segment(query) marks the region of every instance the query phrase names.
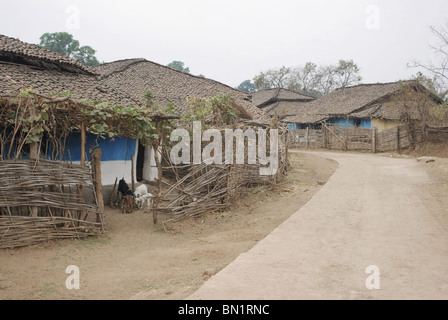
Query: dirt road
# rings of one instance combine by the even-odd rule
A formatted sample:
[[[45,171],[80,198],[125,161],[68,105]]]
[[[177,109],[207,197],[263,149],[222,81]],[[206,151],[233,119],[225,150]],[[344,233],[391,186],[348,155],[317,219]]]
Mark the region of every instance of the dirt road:
[[[438,184],[437,177],[431,176],[427,163],[409,159],[360,154],[330,153],[316,153],[322,156],[336,160],[340,165],[328,182],[309,202],[260,242],[210,279],[197,291],[186,299],[448,299],[448,209],[446,184]],[[372,265],[377,267],[378,273],[366,273],[366,269]],[[365,282],[379,285],[379,289],[368,289]]]
[[[295,154],[290,156],[292,168],[285,180],[278,184],[270,191],[262,187],[240,195],[240,199],[227,210],[217,213],[210,213],[200,217],[168,224],[166,232],[160,225],[154,226],[151,214],[138,210],[130,214],[121,214],[121,209],[106,207],[106,233],[97,237],[51,241],[27,247],[0,250],[0,299],[90,299],[183,299],[193,293],[211,276],[237,258],[242,252],[246,252],[255,244],[269,234],[303,205],[321,188],[337,167],[337,163],[314,155]],[[65,285],[68,275],[65,268],[70,265],[78,266],[80,271],[80,290],[68,290]],[[170,217],[159,215],[159,222]]]

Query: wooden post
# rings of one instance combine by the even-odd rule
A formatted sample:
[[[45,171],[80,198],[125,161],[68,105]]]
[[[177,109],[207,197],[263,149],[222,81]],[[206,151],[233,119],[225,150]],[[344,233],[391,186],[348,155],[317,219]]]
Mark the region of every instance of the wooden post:
[[[271,119],[270,128],[274,129],[278,129],[278,124],[279,118],[277,113],[276,111],[274,115]]]
[[[306,129],[306,149],[310,148],[309,147],[309,125]]]
[[[397,126],[396,135],[396,149],[397,153],[400,153],[401,152],[400,147],[400,128],[401,127]]]
[[[343,136],[343,145],[344,151],[348,151],[348,145],[347,140],[348,142],[348,136],[350,133],[350,129],[348,128],[342,128]]]
[[[111,194],[110,201],[110,206],[112,209],[115,205],[114,204],[114,198],[115,192],[117,185],[118,177],[116,177],[113,189]]]
[[[37,162],[39,158],[39,144],[38,142],[34,142],[30,144],[30,160],[34,160]],[[36,207],[30,207],[30,216],[33,217],[37,217],[38,215],[38,208]],[[30,105],[30,115],[33,116],[36,114],[35,106],[32,102]],[[35,192],[37,192],[36,188],[32,190]]]
[[[273,117],[272,117],[270,125],[270,129],[277,129],[278,131],[278,126],[279,118],[277,113],[276,111]],[[279,178],[279,173],[277,169],[277,173],[274,175],[274,179],[275,183],[277,183]],[[277,156],[277,163],[280,164],[280,154],[278,149]],[[274,150],[270,150],[271,155],[273,151]]]
[[[159,160],[159,149],[161,142],[161,137],[160,139],[162,122],[160,120],[156,120],[156,133],[158,137],[152,146],[153,148],[154,153],[154,157],[156,164],[158,173],[157,186],[158,186],[157,191],[157,196],[155,199],[153,207],[152,205],[153,215],[153,221],[154,225],[156,225],[158,221],[157,213],[161,197],[162,189],[161,191],[162,185],[162,169],[161,164]]]
[[[131,155],[131,184],[132,192],[136,191],[135,190],[135,186],[134,171],[134,155]]]
[[[84,167],[86,163],[86,125],[84,120],[81,125],[81,144],[80,161],[80,165]],[[78,185],[78,194],[81,200],[82,198],[83,200],[83,187],[82,185]],[[80,210],[78,219],[82,220],[81,219],[81,217],[85,212],[86,211],[81,211]]]
[[[374,127],[372,129],[372,153],[376,153],[377,152],[376,147],[376,143],[377,129],[378,128]]]
[[[412,130],[411,125],[408,123],[406,127],[408,135],[409,143],[409,149],[412,150],[415,148],[414,134],[414,130]]]
[[[85,166],[86,160],[86,125],[84,121],[83,121],[81,125],[81,147],[80,164],[83,166]]]
[[[104,203],[102,190],[101,169],[101,162],[102,150],[98,148],[94,151],[93,156],[94,169],[95,181],[94,180],[95,187],[95,191],[97,200],[97,204],[99,211],[99,215],[97,215],[97,222],[99,222],[103,223],[104,219],[103,220],[104,210]]]
[[[326,135],[327,137],[326,131],[327,131],[325,126],[322,126],[321,128],[322,132],[324,145],[324,149],[328,148],[327,147],[327,139]]]

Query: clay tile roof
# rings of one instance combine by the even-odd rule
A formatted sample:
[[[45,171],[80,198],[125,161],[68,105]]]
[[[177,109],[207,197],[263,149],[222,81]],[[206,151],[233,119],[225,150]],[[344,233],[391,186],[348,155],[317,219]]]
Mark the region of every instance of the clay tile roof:
[[[138,101],[142,104],[147,103],[143,95],[149,88],[153,92],[156,103],[163,105],[172,102],[180,113],[184,115],[189,106],[187,98],[210,98],[222,94],[230,93],[234,97],[237,104],[242,108],[254,119],[267,120],[266,115],[250,102],[250,98],[248,94],[216,81],[182,72],[173,69],[144,59],[127,59],[108,63],[95,67],[95,71],[100,75],[99,79],[102,84],[125,91],[134,99]]]
[[[262,90],[252,93],[252,103],[260,108],[268,104],[279,101],[296,101],[307,102],[315,100],[316,98],[306,95],[289,90],[281,88],[270,89]]]
[[[310,113],[309,106],[309,102],[297,101],[278,101],[268,105],[262,109],[268,116],[273,116],[276,112],[279,118],[283,118],[295,115],[302,114]]]
[[[304,115],[320,117],[324,116],[327,118],[333,116],[347,116],[363,118],[367,118],[400,119],[403,107],[398,104],[392,108],[387,108],[380,103],[382,99],[397,93],[407,87],[417,87],[428,92],[424,87],[417,82],[413,80],[389,83],[363,84],[351,87],[339,88],[323,97],[308,103],[308,111],[295,117],[288,118],[292,122],[303,123]],[[431,95],[436,101],[441,102],[438,97]]]
[[[133,100],[130,96],[118,89],[99,83],[95,77],[89,75],[58,71],[38,68],[30,66],[3,62],[0,62],[0,95],[16,95],[21,91],[30,89],[37,93],[44,95],[52,95],[56,93],[64,92],[73,94],[73,98],[84,101],[88,101],[92,102],[96,101],[105,100],[121,105],[137,105],[137,101]]]
[[[282,119],[283,122],[288,123],[312,124],[313,124],[329,118],[324,115],[306,114],[299,114],[292,116],[288,116]]]
[[[84,65],[78,61],[61,54],[45,49],[33,44],[26,43],[22,41],[0,34],[0,61],[5,61],[31,65],[48,69],[60,70],[75,73],[88,74],[93,75],[94,71],[89,67]]]
[[[311,102],[312,106],[316,106],[316,113],[339,116],[337,115],[349,115],[375,105],[382,99],[397,93],[408,87],[414,87],[425,91],[432,96],[434,100],[441,102],[441,99],[432,94],[425,88],[416,81],[412,80],[408,81],[403,81],[388,83],[364,84],[351,87],[341,88],[337,89],[329,94],[315,101]]]

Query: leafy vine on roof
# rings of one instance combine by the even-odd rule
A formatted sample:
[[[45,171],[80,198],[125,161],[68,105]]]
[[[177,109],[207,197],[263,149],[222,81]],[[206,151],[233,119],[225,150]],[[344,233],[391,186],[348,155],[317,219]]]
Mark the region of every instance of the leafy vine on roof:
[[[87,132],[98,135],[102,138],[119,136],[139,139],[141,143],[148,146],[159,137],[156,132],[156,120],[167,114],[158,109],[139,106],[125,106],[115,105],[107,101],[101,101],[90,103],[86,101],[75,101],[70,93],[57,93],[50,97],[40,95],[30,90],[26,90],[15,96],[0,96],[0,103],[0,156],[10,158],[14,149],[14,158],[19,157],[23,148],[32,143],[41,143],[44,136],[56,146],[59,151],[63,152],[66,138],[71,131],[80,131],[84,122]]]

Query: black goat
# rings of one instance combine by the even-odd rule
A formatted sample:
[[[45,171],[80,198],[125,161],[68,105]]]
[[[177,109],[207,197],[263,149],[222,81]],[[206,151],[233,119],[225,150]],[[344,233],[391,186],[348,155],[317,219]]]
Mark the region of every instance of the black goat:
[[[130,195],[134,196],[133,192],[130,189],[124,178],[123,178],[120,180],[119,181],[117,193],[117,199],[121,193],[121,197],[123,197],[126,195]]]
[[[117,193],[117,199],[121,200],[122,204],[122,212],[124,213],[125,211],[129,213],[132,213],[133,207],[134,198],[135,198],[134,194],[130,188],[129,187],[124,178],[122,178],[119,182]]]

